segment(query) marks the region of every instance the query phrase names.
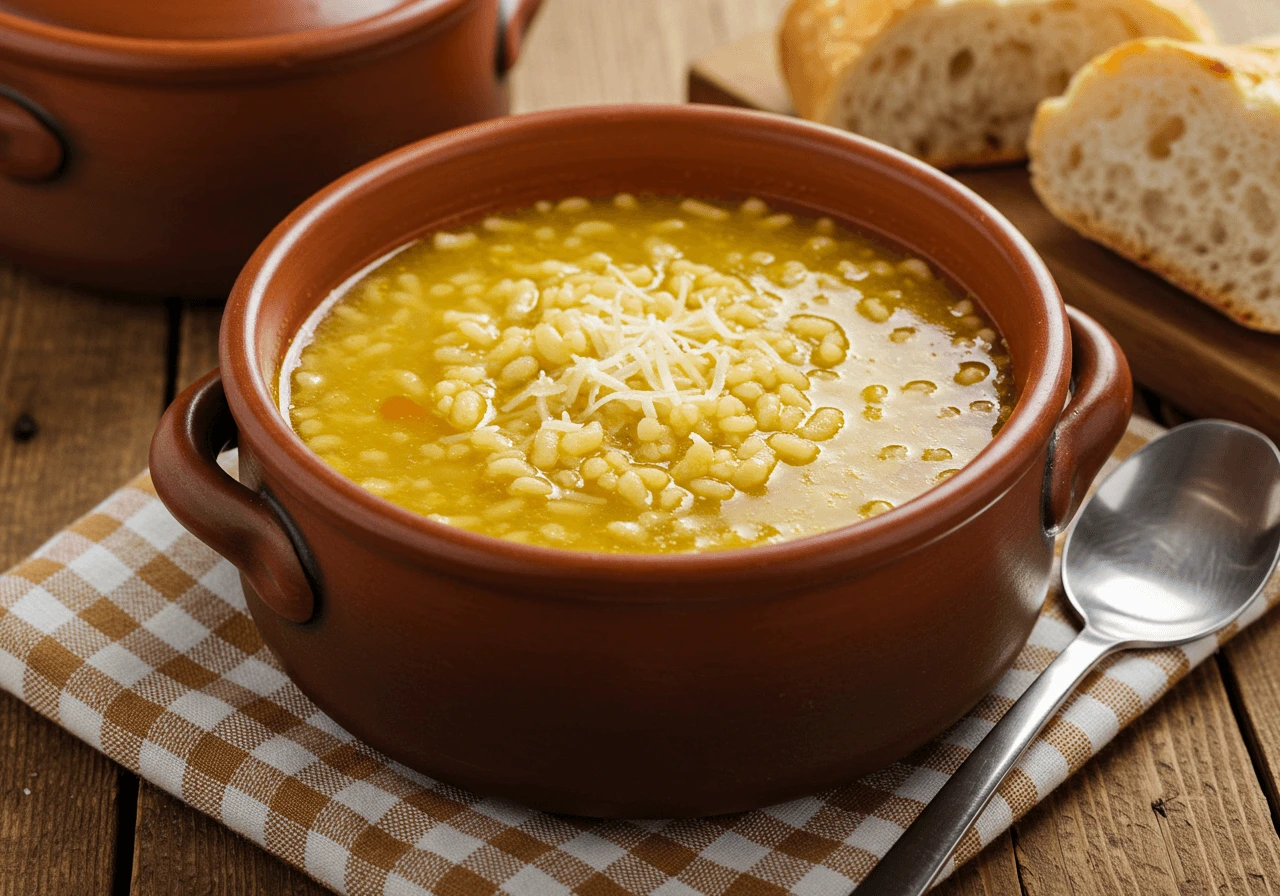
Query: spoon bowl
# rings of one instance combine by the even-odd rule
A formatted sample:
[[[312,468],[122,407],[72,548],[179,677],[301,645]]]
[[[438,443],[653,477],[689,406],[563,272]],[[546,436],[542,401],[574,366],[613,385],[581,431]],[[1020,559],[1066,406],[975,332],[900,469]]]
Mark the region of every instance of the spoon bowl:
[[[1097,490],[1071,528],[1063,552],[1063,587],[1074,608],[1095,632],[1126,647],[1162,646],[1192,641],[1221,629],[1241,614],[1267,580],[1280,555],[1280,453],[1266,437],[1249,428],[1225,421],[1207,420],[1183,425],[1135,452]]]

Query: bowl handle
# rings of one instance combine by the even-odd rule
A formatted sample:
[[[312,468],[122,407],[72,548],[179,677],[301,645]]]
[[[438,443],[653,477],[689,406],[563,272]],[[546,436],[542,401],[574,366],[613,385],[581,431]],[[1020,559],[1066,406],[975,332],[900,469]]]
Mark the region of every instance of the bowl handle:
[[[1123,352],[1110,334],[1092,318],[1069,305],[1067,309],[1072,339],[1073,359],[1073,392],[1057,424],[1052,438],[1049,464],[1046,469],[1046,528],[1055,535],[1070,522],[1092,482],[1124,434],[1132,412],[1133,386],[1129,366]]]
[[[20,183],[41,183],[58,177],[64,170],[68,154],[66,141],[49,116],[33,104],[11,89],[0,84],[0,174]]]
[[[163,416],[150,446],[151,479],[162,502],[185,528],[236,566],[242,572],[264,603],[290,622],[303,623],[312,617],[315,606],[314,592],[300,560],[289,528],[267,497],[240,484],[217,464],[218,453],[236,440],[237,432],[218,371],[212,371],[180,394]]]
[[[505,75],[515,64],[521,51],[525,34],[542,6],[542,0],[499,0],[499,42],[498,69],[499,75]]]

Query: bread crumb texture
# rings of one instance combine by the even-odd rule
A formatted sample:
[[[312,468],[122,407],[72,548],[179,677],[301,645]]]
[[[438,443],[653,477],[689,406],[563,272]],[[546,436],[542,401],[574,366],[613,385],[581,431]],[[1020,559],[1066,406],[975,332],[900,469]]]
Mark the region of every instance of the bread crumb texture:
[[[1280,46],[1224,47],[1146,39],[1119,46],[1082,69],[1065,96],[1044,102],[1036,117],[1030,143],[1033,186],[1049,210],[1076,230],[1156,272],[1246,326],[1280,334]]]
[[[942,168],[1025,159],[1028,128],[1039,101],[1062,94],[1074,73],[1090,59],[1116,45],[1135,38],[1157,36],[1189,40],[1214,40],[1211,24],[1194,4],[1180,0],[794,0],[783,20],[780,41],[782,68],[798,111],[805,117],[851,130],[914,155]]]

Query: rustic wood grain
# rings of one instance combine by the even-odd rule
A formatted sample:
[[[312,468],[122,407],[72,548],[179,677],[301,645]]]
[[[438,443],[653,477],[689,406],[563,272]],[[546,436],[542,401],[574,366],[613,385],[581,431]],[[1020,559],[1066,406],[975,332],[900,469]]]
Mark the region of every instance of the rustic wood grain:
[[[690,102],[733,106],[772,112],[785,115],[794,115],[795,111],[779,67],[777,39],[773,30],[766,30],[743,36],[734,42],[717,47],[693,61],[688,71],[686,87],[687,98]]]
[[[131,896],[257,896],[322,896],[331,892],[217,822],[144,782],[139,794]]]
[[[547,0],[512,80],[513,112],[576,105],[629,102],[682,102],[688,62],[745,35],[773,27],[787,3],[783,0],[554,0]]]
[[[0,846],[0,893],[4,896],[45,896],[49,894],[104,895],[113,893],[121,779],[128,774],[82,742],[46,720],[8,694],[0,696]]]
[[[218,344],[221,306],[207,303],[188,303],[183,308],[179,333],[179,350],[177,362],[175,391],[180,391],[190,384],[218,366]]]
[[[164,403],[166,322],[163,306],[97,299],[0,268],[0,471],[0,562],[16,561],[145,466],[151,434]],[[13,424],[21,415],[31,415],[39,430],[32,440],[21,444],[12,437]]]
[[[1280,846],[1217,667],[1212,660],[1204,664],[1015,827],[1020,878],[1027,896],[1057,896],[1061,894],[1280,894]]]
[[[1018,896],[1021,889],[1015,849],[1011,834],[1006,832],[979,854],[931,892],[935,896]]]
[[[1231,641],[1224,650],[1222,658],[1228,686],[1236,695],[1242,732],[1248,745],[1272,811],[1273,824],[1280,826],[1280,616],[1274,612]]]
[[[9,567],[145,466],[147,446],[164,398],[166,323],[162,307],[106,301],[52,285],[0,265],[0,569]],[[6,695],[0,695],[0,894],[106,894],[112,891],[121,782],[132,778],[101,755]],[[25,414],[35,421],[36,434],[25,442],[13,438],[14,421]]]

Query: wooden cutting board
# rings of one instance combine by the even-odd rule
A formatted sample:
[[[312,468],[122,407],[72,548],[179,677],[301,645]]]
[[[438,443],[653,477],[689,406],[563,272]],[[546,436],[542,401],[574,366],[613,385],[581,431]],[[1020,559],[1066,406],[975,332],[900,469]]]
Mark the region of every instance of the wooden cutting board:
[[[1257,428],[1280,441],[1280,336],[1259,334],[1237,325],[1166,282],[1075,233],[1052,217],[1033,194],[1025,166],[1011,166],[959,172],[956,176],[1003,212],[1028,238],[1048,264],[1066,301],[1090,314],[1110,330],[1125,350],[1137,380],[1192,416],[1228,418]],[[696,62],[689,71],[688,92],[689,101],[745,107],[783,114],[794,114],[778,69],[773,34],[759,33],[723,48]]]

